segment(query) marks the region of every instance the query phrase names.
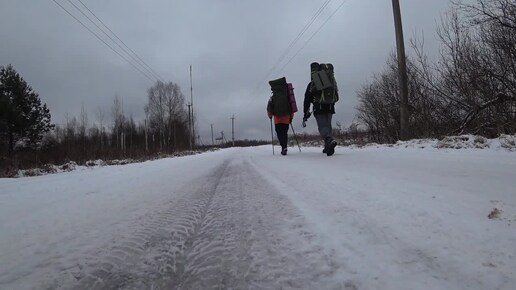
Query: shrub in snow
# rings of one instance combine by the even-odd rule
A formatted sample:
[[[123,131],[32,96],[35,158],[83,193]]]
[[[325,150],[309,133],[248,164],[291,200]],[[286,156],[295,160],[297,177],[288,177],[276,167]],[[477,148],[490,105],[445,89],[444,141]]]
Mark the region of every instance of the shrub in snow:
[[[459,136],[452,136],[446,137],[436,143],[435,148],[465,149],[466,148],[479,148],[477,149],[489,148],[489,141],[485,138],[480,136],[468,135],[463,135]]]
[[[45,174],[50,174],[57,173],[58,171],[58,167],[52,164],[45,164],[41,169],[42,173]]]
[[[40,171],[37,167],[36,169],[32,169],[22,170],[19,172],[19,176],[26,176],[28,177],[41,175]]]
[[[107,165],[123,165],[128,164],[136,162],[135,161],[131,159],[127,159],[119,160],[115,159],[117,160],[109,160],[104,163]]]
[[[107,163],[102,160],[98,159],[99,160],[89,160],[85,162],[85,165],[89,167],[95,167],[107,165],[105,164]]]
[[[65,171],[72,171],[76,169],[77,167],[77,163],[73,161],[69,161],[69,162],[64,164],[60,166],[59,167],[60,170]]]
[[[511,150],[516,150],[516,135],[510,135],[502,134],[498,139],[498,140],[500,143],[500,147]]]

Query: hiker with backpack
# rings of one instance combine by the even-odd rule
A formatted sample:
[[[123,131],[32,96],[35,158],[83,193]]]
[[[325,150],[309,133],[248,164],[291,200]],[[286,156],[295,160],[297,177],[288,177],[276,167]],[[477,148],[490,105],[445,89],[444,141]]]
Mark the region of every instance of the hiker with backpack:
[[[330,156],[334,154],[337,143],[332,134],[332,117],[335,112],[335,103],[339,100],[337,83],[334,77],[334,69],[332,64],[321,64],[314,62],[310,65],[311,71],[311,80],[308,84],[305,94],[304,103],[304,108],[303,127],[306,127],[306,121],[311,117],[310,108],[311,104],[313,109],[313,114],[316,120],[319,132],[324,141],[324,147],[323,152]]]
[[[272,94],[267,104],[267,113],[272,125],[272,118],[274,118],[275,129],[281,148],[281,155],[287,155],[288,134],[289,126],[292,122],[295,112],[297,112],[297,107],[293,90],[292,84],[286,82],[286,78],[283,77],[279,79],[270,81],[269,83],[271,87]]]

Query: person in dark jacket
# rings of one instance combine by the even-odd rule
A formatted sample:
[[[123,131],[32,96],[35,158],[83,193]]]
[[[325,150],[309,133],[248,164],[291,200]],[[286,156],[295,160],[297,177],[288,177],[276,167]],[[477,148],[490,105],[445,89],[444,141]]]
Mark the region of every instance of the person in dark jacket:
[[[311,115],[310,110],[311,104],[313,109],[313,114],[316,120],[319,132],[324,141],[324,147],[323,152],[330,156],[334,154],[337,143],[333,136],[332,131],[332,117],[335,112],[335,104],[321,104],[316,102],[315,99],[316,92],[315,87],[312,80],[310,81],[306,89],[303,107],[304,108],[303,127],[306,127],[306,122]],[[338,90],[336,90],[335,94],[338,94]]]
[[[274,116],[275,129],[280,145],[282,149],[281,151],[281,155],[287,155],[288,133],[289,128],[294,116],[294,112],[288,115],[282,116],[277,116],[273,114],[272,105],[272,98],[270,98],[267,105],[267,113],[269,118],[272,119]]]

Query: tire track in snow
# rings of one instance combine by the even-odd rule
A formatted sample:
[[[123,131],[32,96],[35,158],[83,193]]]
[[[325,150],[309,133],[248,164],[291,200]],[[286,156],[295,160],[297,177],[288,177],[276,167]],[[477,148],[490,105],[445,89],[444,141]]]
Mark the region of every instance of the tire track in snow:
[[[170,201],[167,209],[161,212],[157,212],[140,223],[134,226],[137,230],[133,235],[117,242],[115,246],[109,249],[102,260],[93,264],[91,268],[74,288],[81,289],[142,289],[138,285],[145,287],[167,289],[159,286],[159,282],[164,276],[175,285],[185,275],[184,258],[199,231],[199,227],[205,217],[218,183],[227,166],[227,161],[209,175],[206,182],[197,185],[193,185],[193,189],[185,189],[186,193],[181,198]],[[152,264],[164,261],[158,268],[152,269]]]
[[[113,246],[90,257],[91,263],[73,275],[78,282],[63,288],[70,289],[301,289],[356,289],[355,285],[334,275],[338,267],[331,254],[313,241],[314,235],[308,230],[303,217],[287,198],[280,194],[246,161],[239,158],[231,158],[206,177],[186,188],[160,210],[134,224],[134,234],[118,239]]]

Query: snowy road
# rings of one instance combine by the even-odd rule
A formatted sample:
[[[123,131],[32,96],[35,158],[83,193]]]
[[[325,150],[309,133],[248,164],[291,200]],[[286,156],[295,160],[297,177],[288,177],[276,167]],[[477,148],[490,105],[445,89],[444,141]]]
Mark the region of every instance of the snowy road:
[[[165,208],[153,213],[136,228],[141,230],[125,239],[118,239],[98,266],[88,271],[91,275],[79,283],[82,289],[98,285],[102,288],[169,289],[176,287],[182,289],[206,289],[245,288],[268,289],[287,286],[298,288],[303,287],[302,281],[318,281],[318,277],[332,274],[331,264],[319,269],[313,267],[330,263],[329,258],[315,245],[310,245],[307,241],[291,239],[293,235],[309,235],[298,231],[303,225],[303,219],[294,209],[288,200],[282,196],[243,161],[236,159],[228,159],[205,175],[198,178],[190,184],[179,189],[181,196],[170,200]],[[133,263],[126,263],[137,256]]]
[[[411,149],[373,148],[357,150],[343,149],[331,158],[322,155],[319,149],[306,148],[302,154],[292,150],[289,156],[271,156],[269,147],[224,150],[193,156],[29,178],[0,180],[0,289],[498,289],[514,289],[516,285],[516,182],[516,159],[514,153],[485,150],[440,151],[431,149]],[[488,219],[487,215],[495,207],[502,211],[497,219]]]

